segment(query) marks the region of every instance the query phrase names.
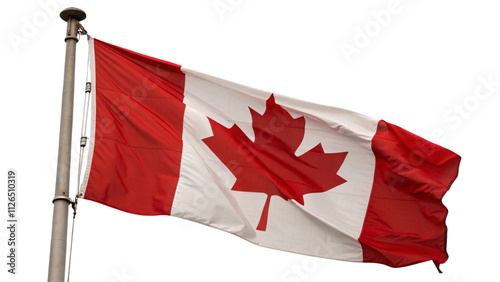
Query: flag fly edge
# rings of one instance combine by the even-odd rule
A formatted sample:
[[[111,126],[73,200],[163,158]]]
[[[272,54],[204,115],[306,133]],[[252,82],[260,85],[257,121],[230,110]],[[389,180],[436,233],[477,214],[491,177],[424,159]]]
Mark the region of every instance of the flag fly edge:
[[[380,263],[393,267],[401,267],[431,260],[437,265],[447,262],[448,256],[446,248],[447,238],[447,232],[446,219],[448,211],[442,202],[443,197],[457,177],[461,157],[449,150],[426,140],[397,126],[381,120],[378,125],[377,132],[372,141],[372,147],[376,162],[373,186],[362,232],[359,239],[363,250],[363,261]]]

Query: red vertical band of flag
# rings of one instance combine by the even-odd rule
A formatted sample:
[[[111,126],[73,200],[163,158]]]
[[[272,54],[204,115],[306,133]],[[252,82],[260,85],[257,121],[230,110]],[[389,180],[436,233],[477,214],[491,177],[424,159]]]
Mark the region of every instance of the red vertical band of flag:
[[[185,106],[182,101],[185,76],[177,65],[140,54],[94,39],[96,84],[96,108],[95,149],[85,198],[122,210],[133,213],[147,215],[169,214],[179,178],[179,170],[182,152],[182,131]]]
[[[363,258],[365,262],[373,262],[382,263],[393,267],[409,265],[430,260],[444,263],[448,257],[446,250],[447,229],[445,221],[448,212],[441,200],[450,187],[457,176],[460,157],[456,154],[444,148],[434,144],[399,127],[384,121],[380,121],[375,135],[372,140],[372,149],[376,159],[375,173],[373,186],[362,232],[359,239],[363,249]]]

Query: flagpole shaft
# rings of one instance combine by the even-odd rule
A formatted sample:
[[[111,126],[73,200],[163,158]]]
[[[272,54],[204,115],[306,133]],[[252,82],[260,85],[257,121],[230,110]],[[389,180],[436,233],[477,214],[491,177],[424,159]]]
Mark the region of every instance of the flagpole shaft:
[[[65,66],[64,73],[61,116],[56,180],[55,195],[53,202],[53,214],[52,229],[48,275],[48,282],[64,282],[66,258],[67,233],[68,221],[68,207],[71,202],[69,195],[70,163],[71,161],[71,146],[73,115],[74,87],[75,73],[76,45],[78,41],[78,25],[80,21],[84,20],[86,16],[84,11],[76,8],[67,8],[61,12],[60,17],[67,22]]]

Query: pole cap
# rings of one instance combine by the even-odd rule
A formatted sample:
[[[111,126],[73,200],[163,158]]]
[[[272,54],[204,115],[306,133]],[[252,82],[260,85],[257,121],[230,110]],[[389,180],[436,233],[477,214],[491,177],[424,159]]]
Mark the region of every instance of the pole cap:
[[[78,20],[79,21],[83,21],[86,17],[86,13],[82,10],[78,8],[72,7],[71,7],[64,9],[60,14],[61,19],[62,19],[67,22],[70,18],[74,18]]]

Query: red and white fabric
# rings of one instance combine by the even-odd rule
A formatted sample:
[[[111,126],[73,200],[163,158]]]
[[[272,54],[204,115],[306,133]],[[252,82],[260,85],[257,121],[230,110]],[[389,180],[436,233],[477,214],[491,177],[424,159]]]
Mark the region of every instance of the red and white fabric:
[[[140,54],[91,38],[92,98],[92,121],[88,163],[80,192],[83,197],[130,213],[145,215],[169,215],[191,220],[232,233],[258,245],[303,254],[340,260],[382,263],[396,268],[430,260],[443,264],[448,258],[446,250],[447,229],[445,223],[447,211],[441,200],[457,176],[460,157],[454,153],[387,122],[342,109],[305,102],[274,93],[258,90],[188,69],[175,64]]]

